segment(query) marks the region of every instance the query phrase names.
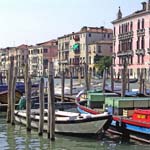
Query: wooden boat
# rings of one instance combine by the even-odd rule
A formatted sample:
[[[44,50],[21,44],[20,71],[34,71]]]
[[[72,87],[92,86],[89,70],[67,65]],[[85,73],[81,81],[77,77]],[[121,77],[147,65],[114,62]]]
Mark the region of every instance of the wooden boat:
[[[96,135],[100,133],[103,129],[106,129],[110,123],[111,119],[111,115],[107,114],[109,113],[93,114],[96,112],[83,106],[79,108],[85,113],[77,112],[71,112],[69,109],[65,111],[62,111],[58,109],[55,112],[55,131],[56,133],[69,134],[79,135],[88,134]],[[19,123],[26,124],[26,111],[24,110],[16,110],[15,113],[15,120]],[[38,128],[39,124],[39,115],[38,113],[34,113],[34,110],[31,114],[31,126],[34,128]],[[47,130],[47,117],[45,114],[44,121],[44,130]],[[47,110],[45,110],[45,113],[47,113]],[[76,105],[76,107],[78,106],[80,105]]]
[[[134,78],[135,79],[129,79],[129,83],[134,83],[138,82],[138,79]],[[119,83],[123,82],[120,80],[122,79],[115,78],[114,77],[114,82]]]
[[[128,132],[129,134],[130,135],[136,137],[142,141],[144,141],[150,143],[150,110],[146,110],[138,109],[136,111],[135,109],[131,117],[114,116],[113,115],[113,120],[111,124],[112,128],[120,132]]]
[[[16,90],[21,91],[19,92],[24,93],[25,91],[25,86],[23,82],[16,82]],[[8,86],[5,82],[4,84],[0,84],[0,92],[7,91],[8,90]],[[35,88],[39,86],[39,84],[37,83],[36,83],[31,86]]]
[[[8,91],[2,91],[4,92],[0,92],[0,103],[5,104],[7,104],[7,101]],[[15,93],[16,100],[15,98],[16,102],[17,103],[21,97],[21,95],[22,95],[20,91],[16,90]]]

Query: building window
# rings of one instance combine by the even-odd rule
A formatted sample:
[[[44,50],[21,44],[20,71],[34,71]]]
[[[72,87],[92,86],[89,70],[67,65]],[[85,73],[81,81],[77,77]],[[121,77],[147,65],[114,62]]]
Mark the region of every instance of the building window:
[[[137,49],[139,49],[140,45],[140,37],[138,37],[137,44]]]
[[[137,63],[140,64],[140,55],[137,55],[138,59],[137,57]]]
[[[133,29],[133,22],[131,22],[130,25],[130,31],[134,30]]]
[[[142,29],[144,29],[144,19],[142,19]]]
[[[138,31],[140,28],[140,20],[138,20],[137,27]]]
[[[130,69],[130,74],[132,77],[133,73],[133,69]]]
[[[114,26],[114,36],[116,33],[115,34],[116,31],[115,30],[116,28]],[[119,35],[120,33],[120,25],[119,27]]]
[[[91,37],[91,33],[89,33],[89,37]]]
[[[91,56],[89,56],[89,64],[91,64]]]
[[[144,55],[140,56],[142,57],[142,64],[144,64]]]
[[[48,49],[44,49],[46,48],[43,49],[44,53],[48,53]]]
[[[144,45],[145,41],[144,43],[144,37],[142,37],[141,44],[141,48],[144,49],[145,47],[145,43]]]
[[[101,46],[98,46],[98,53],[101,53]]]

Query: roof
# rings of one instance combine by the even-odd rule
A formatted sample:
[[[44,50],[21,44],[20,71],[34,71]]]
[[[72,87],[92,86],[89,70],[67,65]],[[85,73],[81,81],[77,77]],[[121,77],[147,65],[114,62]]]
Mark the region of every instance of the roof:
[[[55,44],[53,43],[57,43],[57,40],[55,39],[47,41],[41,43],[35,44],[38,46],[50,46]]]
[[[20,45],[16,48],[21,49],[27,49],[28,47],[28,45],[23,44],[21,45]]]
[[[137,11],[136,11],[131,14],[124,17],[120,19],[115,19],[117,20],[112,21],[112,24],[118,23],[132,18],[145,15],[148,14],[150,14],[150,10],[139,10]]]
[[[57,38],[59,39],[71,36],[72,35],[74,35],[84,33],[113,33],[113,30],[109,28],[105,28],[104,26],[98,27],[89,27],[86,26],[82,27],[80,31],[76,32],[73,32],[69,34],[59,37]]]

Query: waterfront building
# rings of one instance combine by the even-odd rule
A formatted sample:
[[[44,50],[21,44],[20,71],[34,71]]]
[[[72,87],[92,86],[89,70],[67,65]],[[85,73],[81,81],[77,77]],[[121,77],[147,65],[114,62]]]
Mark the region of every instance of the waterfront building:
[[[8,68],[8,67],[7,63],[8,59],[9,56],[8,51],[9,53],[8,48],[1,48],[0,51],[0,71],[2,76],[5,77],[6,75],[6,71]]]
[[[53,59],[57,57],[57,40],[49,40],[51,41],[42,42],[44,43],[39,43],[34,46],[30,46],[29,49],[29,73],[33,76],[46,76],[48,73],[48,62],[52,61]]]
[[[6,77],[4,76],[6,76],[6,72],[8,69],[9,65],[10,57],[13,57],[14,61],[14,65],[17,66],[18,70],[18,77],[23,77],[23,68],[25,61],[25,60],[28,56],[28,46],[23,44],[17,47],[10,47],[4,48],[0,50],[0,63],[1,61],[0,68],[0,72],[2,72],[2,76]]]
[[[140,73],[143,72],[146,79],[147,78],[148,78],[150,71],[150,0],[147,1],[149,2],[143,2],[142,5],[142,9],[135,12],[127,16],[123,17],[122,14],[120,7],[117,15],[117,19],[112,22],[113,26],[114,26],[113,37],[113,61],[115,74],[121,74],[121,71],[123,67],[123,62],[126,60],[128,70],[130,77],[139,77]]]
[[[88,49],[89,63],[89,71],[94,73],[93,74],[95,77],[97,70],[97,68],[95,68],[95,63],[101,58],[104,56],[112,56],[112,40],[108,41],[99,41],[92,43],[88,45]]]
[[[79,72],[81,76],[84,76],[84,66],[85,62],[90,68],[92,75],[96,74],[96,70],[94,66],[94,58],[97,54],[99,55],[98,49],[103,42],[101,43],[96,43],[97,41],[101,42],[102,41],[108,41],[112,40],[112,29],[105,28],[104,26],[100,27],[89,27],[83,26],[79,32],[73,32],[69,34],[65,35],[61,37],[58,37],[58,52],[59,68],[59,72],[62,72],[60,71],[65,70],[66,74],[69,75],[69,70],[71,70],[73,74],[73,76],[78,76],[78,74]],[[91,55],[89,52],[91,47]],[[101,51],[102,52],[103,52],[102,48]],[[103,48],[103,47],[104,46],[100,47]],[[110,55],[112,54],[111,52]],[[95,50],[95,54],[94,52]]]

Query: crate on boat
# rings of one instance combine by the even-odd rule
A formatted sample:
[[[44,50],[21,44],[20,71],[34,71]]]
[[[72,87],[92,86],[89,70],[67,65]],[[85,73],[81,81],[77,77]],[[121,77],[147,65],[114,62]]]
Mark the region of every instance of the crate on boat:
[[[123,109],[123,116],[126,117],[131,117],[133,114],[134,110],[132,108],[131,110]]]
[[[92,108],[103,108],[103,103],[104,105],[105,99],[106,97],[110,97],[114,96],[114,97],[118,95],[115,93],[103,93],[100,91],[98,92],[88,92],[88,106]]]

